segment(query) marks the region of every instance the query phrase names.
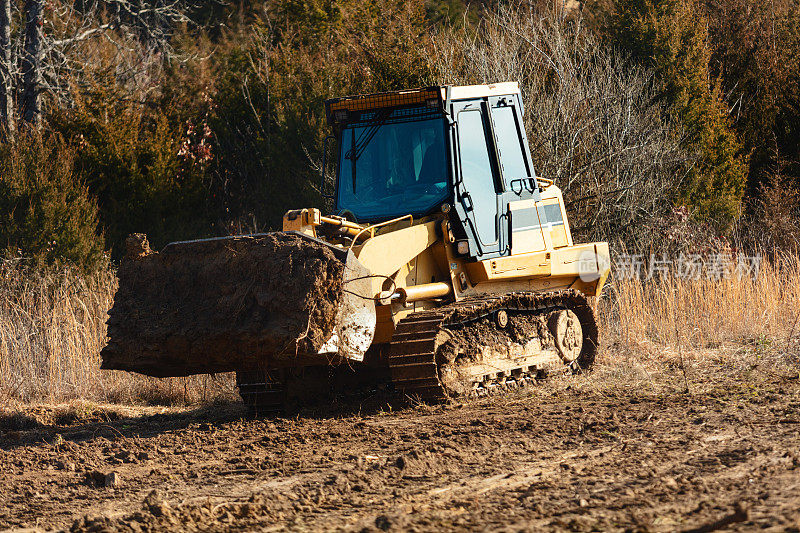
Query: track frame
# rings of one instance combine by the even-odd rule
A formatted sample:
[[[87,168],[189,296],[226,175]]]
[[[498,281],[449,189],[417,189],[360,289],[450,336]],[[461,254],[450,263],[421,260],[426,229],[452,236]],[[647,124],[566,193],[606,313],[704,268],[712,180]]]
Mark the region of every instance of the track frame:
[[[594,310],[582,292],[572,289],[544,293],[516,292],[498,296],[490,295],[468,298],[443,307],[410,315],[399,322],[390,345],[389,365],[394,386],[404,396],[425,401],[440,401],[459,396],[483,396],[497,390],[511,390],[539,380],[549,369],[560,366],[574,372],[588,369],[594,361],[599,343],[599,334]],[[567,309],[573,311],[580,320],[584,342],[580,354],[574,361],[563,362],[554,349],[543,353],[507,359],[507,363],[498,365],[496,360],[489,365],[478,361],[461,369],[459,373],[471,380],[470,386],[455,390],[448,386],[448,364],[436,355],[443,342],[442,332],[449,328],[467,327],[484,318],[494,319],[494,323],[503,323],[495,318],[499,313],[544,316],[552,312]]]

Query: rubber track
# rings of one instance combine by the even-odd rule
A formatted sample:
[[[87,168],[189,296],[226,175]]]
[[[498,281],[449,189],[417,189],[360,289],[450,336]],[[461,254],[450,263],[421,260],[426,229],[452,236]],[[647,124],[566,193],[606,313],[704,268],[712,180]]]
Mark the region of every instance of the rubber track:
[[[392,338],[389,355],[390,371],[395,388],[404,396],[430,402],[443,401],[449,396],[439,379],[439,368],[436,359],[436,337],[443,327],[459,325],[467,326],[472,322],[491,315],[501,309],[517,314],[522,313],[534,314],[553,309],[571,309],[579,317],[584,335],[584,347],[577,361],[576,369],[586,369],[593,363],[599,342],[599,334],[594,312],[583,294],[573,289],[543,293],[517,292],[499,296],[474,297],[457,302],[444,307],[413,314],[400,321]],[[524,376],[520,379],[504,380],[492,388],[498,391],[512,389],[534,380],[531,376]],[[494,391],[476,389],[476,395],[489,394]]]
[[[241,397],[251,413],[256,416],[278,415],[283,412],[285,405],[285,392],[284,385],[281,381],[273,379],[267,372],[261,371],[236,372],[237,386]]]

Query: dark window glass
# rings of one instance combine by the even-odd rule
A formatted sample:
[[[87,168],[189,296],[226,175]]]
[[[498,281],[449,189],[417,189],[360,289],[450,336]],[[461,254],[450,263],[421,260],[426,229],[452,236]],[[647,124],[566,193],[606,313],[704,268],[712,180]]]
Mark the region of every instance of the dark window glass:
[[[448,171],[445,149],[445,126],[442,118],[396,122],[391,115],[386,123],[362,124],[343,130],[340,155],[339,178],[337,205],[339,209],[346,209],[354,213],[358,219],[370,220],[391,218],[407,214],[422,214],[441,204],[449,195],[447,175]],[[353,160],[356,166],[353,174]]]

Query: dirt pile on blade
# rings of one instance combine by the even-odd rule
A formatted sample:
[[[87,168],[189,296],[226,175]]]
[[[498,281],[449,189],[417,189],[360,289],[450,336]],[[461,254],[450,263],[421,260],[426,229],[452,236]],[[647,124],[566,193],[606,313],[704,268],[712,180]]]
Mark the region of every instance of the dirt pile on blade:
[[[332,248],[317,241],[294,234],[275,233],[255,236],[236,237],[170,244],[160,253],[151,252],[143,235],[129,237],[128,255],[119,268],[119,287],[108,322],[109,343],[102,352],[102,368],[128,370],[156,376],[175,376],[199,373],[228,371],[260,365],[266,361],[317,352],[334,330],[337,312],[342,296],[342,281],[345,265]]]

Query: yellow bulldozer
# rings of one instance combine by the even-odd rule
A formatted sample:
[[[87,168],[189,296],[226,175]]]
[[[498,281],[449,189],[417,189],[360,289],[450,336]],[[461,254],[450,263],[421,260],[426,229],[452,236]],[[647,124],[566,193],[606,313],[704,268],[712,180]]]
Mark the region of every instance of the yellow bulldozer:
[[[431,87],[326,100],[326,117],[333,133],[325,150],[336,155],[335,186],[328,188],[336,209],[330,215],[312,207],[290,211],[283,218],[283,231],[172,243],[156,254],[141,233],[129,237],[127,254],[118,271],[120,285],[108,322],[109,342],[102,352],[103,368],[133,371],[159,377],[236,371],[239,390],[246,403],[261,411],[280,410],[292,390],[310,390],[311,377],[331,380],[337,368],[354,375],[385,375],[400,394],[426,401],[475,396],[526,385],[554,367],[576,371],[591,366],[599,344],[594,305],[610,272],[608,243],[573,244],[561,191],[551,180],[536,176],[523,123],[523,104],[518,82],[486,85]]]

